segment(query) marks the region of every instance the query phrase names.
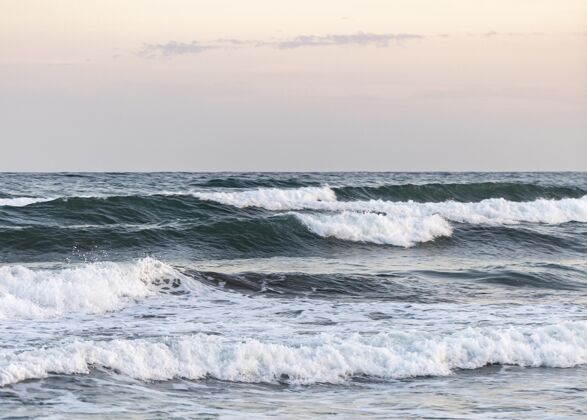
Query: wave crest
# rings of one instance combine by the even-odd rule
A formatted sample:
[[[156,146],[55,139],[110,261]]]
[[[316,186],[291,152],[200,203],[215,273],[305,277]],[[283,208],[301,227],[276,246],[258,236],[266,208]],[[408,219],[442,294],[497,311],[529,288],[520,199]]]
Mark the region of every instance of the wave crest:
[[[214,201],[223,204],[241,208],[250,207],[255,207],[264,208],[270,210],[289,210],[294,209],[317,202],[331,202],[336,201],[336,194],[330,187],[304,187],[296,189],[260,188],[255,190],[251,190],[235,192],[194,192],[193,195],[201,200]]]
[[[333,190],[328,187],[316,188],[310,187],[292,190],[262,189],[228,193],[196,193],[199,198],[241,208],[250,207],[258,207],[270,210],[306,210],[340,212],[368,212],[383,213],[391,217],[422,218],[438,215],[450,221],[474,224],[513,224],[525,222],[530,223],[558,224],[572,221],[587,222],[587,195],[580,198],[567,198],[558,200],[544,199],[522,202],[511,201],[501,198],[491,198],[476,202],[465,203],[453,201],[418,203],[413,201],[398,202],[379,200],[357,201],[338,201]]]
[[[452,228],[446,220],[438,215],[419,217],[395,217],[382,214],[372,213],[343,212],[338,214],[308,214],[294,213],[295,217],[312,232],[323,237],[330,237],[357,242],[368,242],[378,244],[386,244],[407,247],[411,247],[418,243],[431,241],[438,237],[452,235]]]
[[[153,258],[146,258],[130,263],[96,262],[77,267],[57,270],[34,270],[21,266],[10,266],[0,267],[0,319],[9,318],[50,317],[72,312],[99,313],[120,309],[136,300],[144,298],[158,292],[167,292],[177,288],[187,278],[170,266]]]
[[[10,198],[0,198],[0,207],[4,206],[9,207],[24,207],[35,203],[46,202],[55,200],[55,198],[28,197],[12,197]]]
[[[490,364],[515,365],[526,367],[550,367],[567,368],[587,363],[587,321],[578,321],[538,327],[470,328],[445,336],[412,332],[382,333],[372,336],[351,335],[343,337],[327,335],[318,336],[301,343],[282,344],[265,342],[255,339],[232,340],[218,336],[200,334],[156,341],[140,340],[118,340],[102,342],[76,342],[59,347],[21,352],[6,351],[0,352],[0,387],[28,379],[46,377],[50,373],[66,374],[89,373],[93,367],[112,369],[127,376],[143,380],[169,380],[174,378],[201,379],[209,376],[225,381],[310,384],[317,383],[340,383],[358,376],[366,376],[393,379],[423,376],[441,376],[448,375],[459,369],[476,369]]]

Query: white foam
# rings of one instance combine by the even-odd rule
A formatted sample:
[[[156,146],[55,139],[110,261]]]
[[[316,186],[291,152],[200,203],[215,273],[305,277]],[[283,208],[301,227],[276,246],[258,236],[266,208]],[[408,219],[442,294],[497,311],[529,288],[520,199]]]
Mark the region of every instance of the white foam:
[[[421,203],[411,201],[405,202],[396,202],[380,200],[356,201],[338,201],[333,190],[328,187],[309,187],[297,189],[262,189],[234,192],[194,193],[197,197],[241,208],[248,207],[258,207],[270,210],[298,210],[372,212],[384,213],[391,217],[422,218],[438,215],[449,221],[477,224],[499,224],[534,223],[557,224],[573,221],[587,222],[587,195],[581,198],[569,198],[557,200],[541,199],[525,202],[515,202],[499,198],[493,198],[475,202],[464,203],[452,201]]]
[[[209,376],[228,381],[274,383],[286,379],[293,383],[341,383],[354,376],[393,378],[449,375],[457,369],[476,369],[490,364],[515,365],[529,367],[550,367],[567,368],[587,363],[587,321],[576,321],[541,327],[471,328],[445,336],[412,332],[379,333],[373,336],[361,336],[357,334],[346,336],[321,335],[296,343],[270,343],[251,338],[234,340],[218,336],[201,334],[152,341],[146,340],[119,340],[100,342],[87,341],[68,344],[58,347],[20,352],[9,350],[0,351],[0,387],[28,379],[45,377],[50,373],[70,374],[89,373],[94,366],[111,369],[127,376],[143,380],[167,380],[179,377],[196,380]]]
[[[5,318],[49,317],[72,312],[97,313],[119,309],[137,300],[153,294],[158,290],[155,284],[164,279],[180,279],[185,282],[186,278],[170,266],[152,258],[145,258],[132,263],[97,262],[76,267],[57,270],[34,270],[21,266],[8,266],[0,267],[0,319]]]
[[[438,215],[419,217],[408,216],[404,217],[397,217],[374,213],[343,212],[338,214],[309,214],[293,213],[311,232],[323,237],[331,237],[358,242],[369,242],[377,244],[389,244],[399,246],[410,247],[418,243],[431,241],[440,236],[451,236],[452,228],[446,220]]]
[[[270,210],[287,210],[301,208],[312,203],[329,202],[336,201],[336,196],[334,191],[328,187],[302,187],[304,188],[292,189],[262,188],[236,192],[194,192],[193,195],[202,200],[213,201],[241,208],[250,207],[255,207],[264,208]]]
[[[61,200],[66,202],[70,199],[80,198],[85,199],[99,199],[104,200],[116,197],[133,197],[137,196],[139,197],[143,196],[145,197],[159,195],[170,195],[168,196],[177,195],[188,195],[191,193],[185,192],[171,192],[165,191],[163,192],[159,192],[144,194],[126,194],[122,195],[100,194],[84,194],[68,195],[49,197],[24,197],[0,198],[0,206],[22,207],[37,203]]]
[[[587,195],[579,199],[570,199],[552,200],[542,199],[526,202],[514,202],[499,198],[486,199],[479,202],[465,203],[450,201],[438,203],[393,202],[378,200],[347,202],[336,202],[329,206],[318,203],[309,207],[313,208],[327,210],[368,211],[383,212],[391,216],[400,217],[424,217],[437,214],[450,221],[474,224],[488,224],[492,225],[526,223],[534,223],[557,224],[574,221],[587,222]]]
[[[30,205],[36,203],[51,201],[55,200],[55,198],[51,198],[29,197],[15,197],[11,198],[0,198],[0,206],[18,207],[22,207]]]

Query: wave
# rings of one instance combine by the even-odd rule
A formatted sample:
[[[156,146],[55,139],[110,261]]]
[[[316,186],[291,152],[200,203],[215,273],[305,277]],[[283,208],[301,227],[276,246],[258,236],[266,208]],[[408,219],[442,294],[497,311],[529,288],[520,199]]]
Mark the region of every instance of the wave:
[[[536,224],[555,225],[570,222],[587,223],[587,196],[557,200],[545,199],[523,202],[495,198],[467,203],[453,201],[420,203],[412,201],[400,202],[379,200],[357,201],[340,201],[331,187],[306,187],[297,189],[261,189],[225,192],[201,192],[190,195],[171,193],[145,196],[75,197],[11,209],[0,208],[0,258],[19,253],[28,253],[32,250],[63,252],[70,253],[73,246],[85,249],[117,249],[140,250],[147,246],[160,250],[170,246],[192,248],[198,253],[210,250],[215,257],[239,258],[238,253],[257,251],[270,253],[291,252],[295,249],[316,252],[320,247],[315,237],[337,238],[342,241],[381,244],[409,247],[441,237],[452,237],[454,242],[476,240],[471,230],[475,226],[492,228],[486,235],[497,235],[501,238],[521,235],[525,241],[551,247],[584,250],[579,227],[568,233],[562,227],[555,231]],[[499,231],[499,226],[519,225],[519,232],[508,228],[506,232]]]
[[[417,203],[413,202],[397,203],[378,200],[374,200],[363,202],[337,202],[332,205],[312,205],[314,209],[379,212],[396,217],[427,217],[435,214],[453,222],[494,225],[528,223],[559,224],[573,221],[580,222],[587,222],[587,195],[579,199],[570,199],[552,200],[540,199],[528,202],[513,202],[503,199],[488,199],[473,203],[461,203],[450,201],[439,203]]]
[[[120,309],[134,302],[159,292],[169,293],[178,292],[187,286],[187,278],[170,266],[158,260],[149,257],[130,263],[99,262],[86,264],[74,268],[33,270],[22,266],[0,266],[0,318],[24,318],[51,317],[73,312],[98,313]]]
[[[10,226],[0,227],[0,259],[7,261],[46,261],[48,252],[59,258],[64,254],[74,258],[79,254],[96,255],[101,258],[100,253],[113,254],[123,250],[126,257],[142,256],[145,252],[177,256],[178,253],[188,252],[190,258],[235,258],[280,255],[308,255],[320,253],[320,245],[323,240],[310,232],[292,215],[281,215],[265,217],[235,217],[229,214],[224,217],[215,216],[213,219],[188,220],[163,224],[146,224],[127,225],[123,224],[101,225],[43,226]]]
[[[123,252],[126,258],[143,256],[146,249],[151,253],[176,258],[178,254],[187,253],[190,259],[199,258],[251,258],[277,256],[330,256],[355,248],[358,243],[333,237],[327,238],[314,233],[299,220],[293,212],[266,215],[255,212],[251,214],[235,214],[228,210],[221,218],[215,210],[207,210],[216,212],[214,218],[176,221],[172,219],[166,223],[109,224],[46,226],[0,226],[0,260],[13,263],[21,261],[47,261],[47,257],[61,259],[65,254],[77,261],[84,261],[84,255],[101,260],[107,255]],[[513,225],[493,226],[460,224],[453,226],[453,236],[439,237],[433,242],[425,242],[431,246],[446,246],[466,250],[481,246],[490,254],[523,248],[529,253],[556,255],[562,253],[583,256],[587,250],[587,243],[583,234],[587,232],[587,225],[574,223],[562,225]],[[348,229],[360,230],[356,224],[349,223]],[[361,247],[382,245],[361,242]],[[312,215],[308,216],[324,216],[337,215],[328,213]],[[363,213],[357,213],[357,219],[363,218]],[[419,239],[414,233],[412,239]]]
[[[578,267],[556,264],[528,264],[519,266],[488,266],[464,269],[446,270],[419,270],[409,269],[388,271],[384,273],[370,274],[344,273],[270,272],[259,272],[249,271],[233,273],[187,270],[186,275],[213,287],[246,295],[250,294],[281,297],[298,297],[324,299],[339,298],[365,300],[394,301],[424,303],[453,302],[467,302],[484,298],[495,299],[500,290],[510,298],[516,293],[523,298],[527,297],[531,289],[556,291],[583,290],[587,288],[587,269]]]
[[[370,212],[386,214],[391,217],[422,218],[438,215],[449,221],[474,224],[506,224],[529,223],[559,224],[574,221],[587,223],[587,194],[579,198],[546,199],[542,198],[531,201],[512,201],[501,198],[491,198],[476,202],[460,202],[456,201],[430,202],[370,200],[339,201],[335,190],[329,187],[305,187],[294,189],[261,188],[252,190],[225,192],[196,192],[190,193],[166,192],[144,196],[102,196],[43,198],[29,198],[25,197],[0,199],[0,206],[28,206],[41,203],[39,218],[46,215],[47,210],[55,218],[67,218],[82,224],[101,223],[105,224],[124,223],[146,223],[157,221],[162,217],[187,218],[192,219],[196,217],[205,219],[224,214],[237,214],[204,203],[216,203],[243,211],[247,209],[262,209],[272,211],[304,210],[338,212]]]
[[[587,321],[577,321],[537,327],[469,328],[449,335],[429,334],[417,332],[385,332],[369,336],[355,334],[347,336],[320,335],[297,342],[283,343],[265,342],[254,338],[232,339],[220,336],[200,334],[151,341],[147,340],[80,341],[56,347],[17,352],[10,350],[0,351],[0,387],[30,379],[46,377],[50,374],[87,374],[96,368],[107,369],[140,380],[170,380],[176,378],[196,380],[210,377],[226,381],[265,383],[313,384],[318,383],[343,383],[357,377],[396,379],[423,376],[447,376],[461,369],[475,369],[494,364],[528,367],[547,367],[566,368],[587,364]]]
[[[501,198],[511,201],[529,201],[541,199],[581,198],[587,191],[577,186],[545,185],[517,182],[424,183],[420,184],[405,183],[372,185],[353,185],[319,186],[318,182],[305,176],[278,179],[267,174],[243,174],[234,177],[216,178],[192,182],[181,191],[162,190],[158,191],[148,190],[141,192],[118,194],[114,192],[97,194],[87,193],[48,197],[15,197],[0,194],[0,206],[25,206],[41,202],[79,198],[144,197],[161,195],[166,196],[184,196],[193,195],[205,199],[229,201],[231,197],[248,196],[252,201],[254,195],[263,195],[267,198],[275,197],[281,201],[280,195],[292,196],[293,198],[303,192],[321,191],[328,199],[332,199],[334,193],[341,201],[362,200],[377,200],[431,202],[453,201],[462,202],[472,202],[492,198]],[[202,191],[194,192],[194,188],[199,189],[217,188],[233,190],[232,191],[210,192]],[[82,174],[64,174],[61,176],[87,176]],[[232,205],[242,206],[239,202]],[[238,188],[242,191],[233,191]]]
[[[199,199],[216,201],[222,204],[241,208],[258,207],[270,210],[302,210],[352,212],[371,212],[382,213],[394,218],[421,218],[438,215],[450,221],[474,224],[499,224],[534,223],[557,224],[573,221],[587,222],[587,195],[580,198],[567,198],[558,200],[542,199],[524,202],[514,202],[499,198],[486,199],[479,202],[462,203],[454,201],[447,201],[438,203],[396,202],[380,200],[358,201],[338,201],[333,190],[328,187],[317,189],[310,187],[315,194],[307,194],[305,189],[290,190],[262,189],[239,192],[231,192],[203,193],[196,195]]]
[[[312,232],[322,237],[331,237],[354,242],[368,242],[378,244],[386,244],[407,247],[413,246],[419,243],[431,241],[440,236],[452,236],[452,229],[449,223],[437,214],[420,217],[399,217],[382,214],[346,212],[336,214],[311,214],[293,213],[298,220]]]
[[[250,190],[235,192],[194,192],[193,195],[201,200],[214,201],[223,204],[241,208],[252,207],[258,207],[270,210],[289,210],[294,209],[317,202],[332,202],[336,201],[336,194],[330,187],[304,187],[295,189],[261,188],[254,190]]]
[[[478,183],[443,183],[405,184],[370,186],[343,186],[332,188],[341,200],[358,200],[381,199],[395,201],[438,202],[451,200],[462,202],[469,202],[478,201],[490,198],[501,198],[511,201],[531,201],[541,198],[548,199],[579,198],[584,196],[587,192],[579,187],[567,186],[549,186],[524,183],[502,182],[482,182]]]
[[[530,267],[515,269],[504,267],[449,271],[399,271],[376,275],[342,274],[270,273],[245,272],[229,274],[225,273],[187,269],[180,271],[154,258],[144,258],[133,262],[121,263],[105,262],[91,263],[72,268],[33,270],[20,266],[6,266],[0,268],[0,319],[41,318],[55,317],[72,313],[101,313],[122,309],[148,297],[160,294],[169,294],[173,295],[193,293],[198,297],[211,297],[215,290],[236,292],[240,295],[257,294],[269,296],[299,296],[322,299],[345,297],[412,302],[445,302],[484,296],[487,292],[486,284],[519,289],[526,288],[561,290],[577,290],[586,288],[587,279],[585,270],[564,266]]]

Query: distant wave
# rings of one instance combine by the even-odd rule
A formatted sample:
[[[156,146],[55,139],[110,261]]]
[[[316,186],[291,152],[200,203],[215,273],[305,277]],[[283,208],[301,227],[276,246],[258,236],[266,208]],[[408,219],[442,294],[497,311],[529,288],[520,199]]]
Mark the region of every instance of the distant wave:
[[[587,191],[577,187],[561,186],[548,186],[524,183],[502,182],[482,182],[480,183],[442,183],[381,185],[377,186],[342,186],[333,188],[338,198],[342,200],[358,200],[381,199],[395,201],[438,202],[451,200],[462,202],[472,202],[492,198],[503,198],[510,201],[529,201],[541,198],[550,199],[579,198],[585,195]]]
[[[23,318],[50,317],[73,312],[98,313],[120,309],[157,292],[173,292],[184,285],[187,278],[167,264],[151,258],[145,258],[137,261],[126,263],[100,262],[85,264],[77,267],[54,270],[47,269],[34,270],[21,266],[0,266],[0,318]]]
[[[200,334],[164,339],[148,340],[79,341],[50,348],[17,352],[10,350],[0,350],[0,387],[29,379],[46,377],[50,374],[86,374],[96,368],[111,369],[129,377],[144,380],[167,380],[182,378],[195,380],[211,377],[221,380],[243,382],[312,384],[317,383],[343,383],[355,377],[393,379],[423,376],[446,376],[460,369],[475,369],[494,364],[528,367],[547,367],[568,368],[587,363],[587,321],[577,321],[537,327],[503,327],[469,328],[447,335],[412,332],[383,332],[370,336],[355,334],[346,336],[326,335],[284,343],[265,342],[252,338],[231,339],[220,336]]]
[[[194,192],[193,195],[202,200],[215,201],[224,204],[241,208],[250,207],[258,207],[270,210],[289,210],[303,208],[317,202],[335,202],[337,198],[335,193],[330,187],[302,187],[304,188],[292,189],[262,188],[235,192]]]
[[[208,239],[219,246],[251,247],[255,245],[260,248],[270,241],[275,251],[283,243],[289,241],[303,247],[303,241],[314,235],[349,241],[409,247],[441,237],[450,237],[455,227],[451,223],[496,227],[519,224],[544,224],[555,225],[570,222],[587,223],[587,195],[577,198],[546,199],[541,198],[530,201],[512,201],[501,198],[489,198],[475,202],[462,202],[451,200],[439,202],[395,201],[377,199],[348,201],[340,201],[336,188],[311,186],[299,188],[261,188],[245,190],[190,192],[164,191],[147,195],[63,197],[58,199],[34,199],[22,197],[20,202],[16,198],[2,199],[28,207],[24,219],[32,222],[25,226],[18,219],[21,209],[2,210],[10,212],[10,216],[1,227],[0,248],[29,249],[59,246],[59,240],[49,244],[42,229],[49,229],[55,237],[71,248],[72,241],[82,244],[93,242],[97,244],[111,232],[110,243],[139,247],[149,244],[157,244],[172,239],[191,245],[195,238]],[[36,220],[45,220],[48,213],[59,220],[59,226],[42,226]],[[62,231],[78,229],[79,233]],[[282,212],[288,212],[290,217],[284,217]],[[250,229],[258,229],[262,235]],[[305,236],[299,230],[307,230]]]
[[[340,200],[358,200],[381,199],[395,201],[437,202],[451,200],[463,202],[478,201],[489,198],[502,198],[512,201],[527,201],[542,198],[552,199],[569,198],[579,198],[587,194],[586,190],[573,186],[542,185],[520,182],[487,182],[447,183],[434,182],[430,183],[412,183],[352,185],[337,185],[331,186]],[[288,189],[308,187],[317,187],[316,183],[304,178],[276,179],[272,177],[257,176],[250,178],[241,176],[237,177],[215,178],[202,182],[191,184],[198,187],[251,189],[258,188],[277,188]]]
[[[385,200],[395,202],[437,203],[446,201],[467,202],[475,202],[493,198],[500,198],[513,202],[532,201],[540,199],[557,200],[567,198],[581,199],[587,192],[577,187],[544,186],[529,184],[501,183],[453,184],[407,184],[372,186],[304,186],[297,188],[255,187],[255,185],[265,185],[262,181],[232,180],[218,180],[219,185],[234,185],[230,191],[212,191],[188,189],[181,191],[172,191],[166,190],[129,194],[77,194],[48,197],[8,197],[0,198],[0,207],[5,206],[20,207],[40,203],[55,201],[68,201],[78,199],[130,199],[156,197],[160,196],[181,198],[191,196],[204,200],[213,201],[241,208],[256,207],[272,210],[286,210],[300,207],[304,202],[321,201],[376,201]],[[216,188],[216,180],[211,180],[203,184],[197,184],[195,186]],[[297,182],[291,185],[301,185]],[[238,190],[236,185],[242,185]]]
[[[328,187],[295,189],[260,189],[243,191],[196,193],[196,197],[239,208],[257,207],[272,211],[303,210],[315,213],[294,213],[295,217],[311,232],[322,237],[332,237],[344,240],[409,247],[419,243],[431,241],[440,236],[451,236],[452,230],[449,222],[496,226],[524,223],[557,224],[572,222],[587,222],[587,195],[580,198],[546,199],[539,199],[523,202],[506,200],[502,198],[491,198],[476,202],[465,203],[453,201],[418,203],[413,201],[401,202],[379,200],[357,201],[339,201],[334,190]]]
[[[572,221],[587,222],[587,195],[580,198],[567,198],[558,200],[542,199],[525,202],[514,202],[499,198],[486,199],[479,202],[464,203],[453,201],[447,201],[438,203],[396,202],[379,200],[359,201],[338,201],[332,189],[325,187],[309,191],[305,188],[293,190],[263,189],[235,192],[197,193],[197,197],[204,200],[210,200],[240,208],[259,207],[269,210],[296,210],[374,212],[385,214],[392,217],[409,217],[420,218],[438,215],[450,221],[477,224],[512,224],[524,222],[533,223],[559,224]]]
[[[42,198],[38,197],[22,197],[0,198],[0,206],[22,207],[38,203],[57,201],[67,202],[82,199],[97,199],[101,200],[116,199],[147,199],[151,197],[155,198],[159,196],[163,197],[178,198],[192,196],[203,200],[218,201],[214,199],[220,194],[224,196],[225,203],[239,207],[261,207],[275,201],[277,207],[270,210],[280,210],[301,202],[309,201],[336,200],[336,196],[333,190],[327,187],[302,187],[304,188],[292,189],[262,188],[254,190],[246,190],[238,192],[238,201],[230,202],[233,193],[178,191],[169,191],[165,190],[154,192],[139,194],[118,195],[114,194],[85,194]]]

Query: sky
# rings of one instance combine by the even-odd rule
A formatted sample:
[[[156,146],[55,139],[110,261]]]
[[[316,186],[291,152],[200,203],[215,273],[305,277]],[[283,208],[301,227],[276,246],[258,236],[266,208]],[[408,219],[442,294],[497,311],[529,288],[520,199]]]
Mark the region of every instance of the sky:
[[[464,171],[587,170],[587,0],[193,0],[0,0],[0,171]]]

